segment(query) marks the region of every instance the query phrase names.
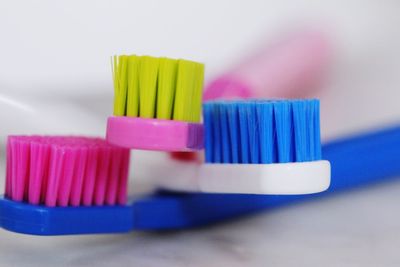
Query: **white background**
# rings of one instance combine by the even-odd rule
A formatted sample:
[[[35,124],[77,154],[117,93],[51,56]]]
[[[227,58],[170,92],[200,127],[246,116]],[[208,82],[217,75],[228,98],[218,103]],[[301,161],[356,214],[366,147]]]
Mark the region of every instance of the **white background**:
[[[114,54],[129,53],[188,58],[204,62],[206,66],[206,79],[211,78],[246,54],[261,40],[274,40],[284,31],[312,27],[328,32],[334,46],[334,62],[326,85],[318,95],[322,101],[322,131],[325,140],[352,133],[382,127],[399,121],[400,56],[399,3],[395,1],[148,1],[94,1],[0,1],[0,134],[3,145],[6,134],[37,133],[83,133],[104,135],[105,117],[111,113],[112,91],[109,56]],[[0,266],[107,266],[245,266],[398,266],[400,262],[397,249],[400,244],[400,217],[398,213],[400,182],[393,181],[375,187],[350,192],[311,203],[306,203],[208,228],[180,232],[158,233],[136,233],[121,235],[57,237],[35,237],[19,235],[0,230]],[[145,181],[152,166],[147,160],[164,161],[164,157],[153,153],[136,153],[135,157],[141,166],[135,171],[139,180]],[[140,182],[135,190],[143,190]]]

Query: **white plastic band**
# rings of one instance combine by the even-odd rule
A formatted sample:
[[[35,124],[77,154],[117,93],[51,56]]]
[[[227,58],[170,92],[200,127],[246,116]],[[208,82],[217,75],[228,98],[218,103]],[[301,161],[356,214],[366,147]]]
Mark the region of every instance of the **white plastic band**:
[[[323,160],[317,161],[293,163],[262,164],[178,164],[177,168],[172,167],[165,171],[167,177],[164,176],[159,182],[163,188],[183,191],[213,193],[235,193],[280,195],[307,194],[321,192],[327,189],[330,184],[330,165],[329,161]]]

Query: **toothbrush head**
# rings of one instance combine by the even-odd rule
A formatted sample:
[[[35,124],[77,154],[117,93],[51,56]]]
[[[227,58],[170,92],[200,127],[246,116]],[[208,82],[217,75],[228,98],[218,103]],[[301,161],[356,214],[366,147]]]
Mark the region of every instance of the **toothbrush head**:
[[[253,100],[231,101],[214,101],[206,102],[203,106],[205,134],[205,164],[199,167],[199,176],[197,188],[203,192],[234,193],[265,194],[305,194],[321,192],[327,189],[330,183],[330,162],[321,159],[320,125],[319,116],[319,100]]]
[[[42,204],[50,207],[59,206],[80,206],[125,204],[127,196],[127,186],[129,155],[129,150],[113,146],[107,143],[103,139],[71,136],[9,136],[7,147],[6,197],[13,201],[24,202],[35,205]]]
[[[115,95],[114,100],[114,116],[109,118],[107,128],[107,139],[110,143],[128,148],[170,151],[187,151],[201,149],[203,141],[202,128],[200,121],[201,100],[204,74],[204,64],[181,59],[157,58],[148,56],[124,55],[113,57],[113,74]]]

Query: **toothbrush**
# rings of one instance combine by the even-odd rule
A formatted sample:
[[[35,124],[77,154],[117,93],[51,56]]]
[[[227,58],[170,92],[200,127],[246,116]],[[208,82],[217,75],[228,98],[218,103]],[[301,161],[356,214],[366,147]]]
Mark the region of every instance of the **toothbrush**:
[[[239,194],[200,194],[170,193],[161,192],[128,201],[126,205],[108,206],[73,207],[51,207],[32,205],[21,202],[12,201],[7,198],[0,198],[0,226],[8,230],[21,233],[39,235],[53,235],[107,233],[125,232],[135,230],[148,230],[179,229],[204,225],[222,221],[260,211],[274,208],[299,201],[312,199],[333,193],[354,188],[370,183],[374,183],[400,175],[400,125],[392,128],[346,138],[328,143],[322,146],[323,159],[331,161],[332,167],[332,182],[328,191],[315,195],[281,196],[274,196]]]
[[[115,56],[113,62],[113,76],[115,93],[114,104],[114,116],[108,117],[106,140],[113,144],[127,148],[166,151],[191,151],[201,149],[203,144],[203,127],[200,121],[201,100],[204,72],[204,65],[196,62],[180,59],[158,58],[147,56],[131,56]]]
[[[165,174],[158,182],[164,189],[212,193],[282,194],[302,194],[322,192],[329,187],[330,179],[330,166],[329,161],[321,160],[320,126],[319,117],[319,101],[314,99],[297,100],[257,100],[213,101],[207,102],[203,105],[205,137],[205,163],[180,163],[172,161],[166,169]]]

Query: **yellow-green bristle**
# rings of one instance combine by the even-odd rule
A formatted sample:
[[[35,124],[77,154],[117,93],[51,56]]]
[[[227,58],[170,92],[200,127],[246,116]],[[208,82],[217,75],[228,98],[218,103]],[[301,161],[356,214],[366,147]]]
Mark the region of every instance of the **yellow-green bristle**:
[[[139,108],[139,116],[145,118],[154,118],[155,114],[156,101],[157,91],[157,84],[159,64],[159,59],[157,58],[146,56],[140,57],[139,80],[139,99],[140,103]]]
[[[157,118],[162,119],[172,119],[172,115],[174,100],[176,84],[176,78],[178,62],[177,60],[165,58],[160,58],[159,72],[158,79],[157,102]]]
[[[114,56],[112,64],[115,93],[114,104],[114,115],[121,116],[126,116],[178,120],[190,122],[200,122],[201,108],[202,90],[204,74],[204,65],[200,63],[180,59],[158,58],[147,56],[141,56],[131,55],[129,56]]]
[[[192,106],[195,107],[192,111],[192,122],[199,122],[200,120],[201,115],[202,95],[203,84],[204,76],[204,65],[202,64],[196,64],[196,76],[194,77],[193,94],[193,102]]]
[[[201,97],[202,88],[204,73],[204,65],[199,63],[186,60],[179,60],[178,65],[177,82],[175,96],[173,119],[177,120],[193,122],[200,122]]]
[[[124,116],[126,108],[127,86],[127,56],[123,55],[121,56],[114,56],[112,62],[113,75],[114,85],[114,115],[119,116]]]
[[[127,91],[127,100],[126,115],[128,116],[137,117],[139,114],[139,78],[138,80],[139,74],[139,57],[135,55],[131,55],[128,57],[127,78],[127,84],[128,82]]]

